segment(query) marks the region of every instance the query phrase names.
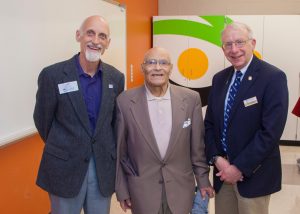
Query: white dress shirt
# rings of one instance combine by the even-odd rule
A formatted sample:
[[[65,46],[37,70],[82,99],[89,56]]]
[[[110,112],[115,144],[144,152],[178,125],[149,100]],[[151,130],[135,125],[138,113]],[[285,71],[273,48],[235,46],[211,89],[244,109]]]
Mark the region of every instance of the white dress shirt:
[[[149,112],[152,127],[159,151],[162,158],[163,159],[166,153],[169,143],[172,127],[172,111],[171,102],[170,91],[170,87],[168,86],[167,90],[164,96],[160,97],[158,97],[154,96],[146,86],[146,93]]]

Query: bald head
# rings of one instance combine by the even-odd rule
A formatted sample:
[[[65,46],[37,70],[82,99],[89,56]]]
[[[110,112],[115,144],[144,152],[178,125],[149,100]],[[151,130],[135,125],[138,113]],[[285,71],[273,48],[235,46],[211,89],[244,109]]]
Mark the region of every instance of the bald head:
[[[93,15],[93,16],[88,17],[84,20],[80,26],[79,30],[81,34],[84,32],[88,25],[89,26],[93,24],[101,25],[101,26],[107,30],[108,37],[110,35],[110,31],[108,22],[101,16],[97,15]]]
[[[173,65],[171,63],[170,55],[166,49],[159,47],[155,47],[150,49],[145,53],[144,60],[142,64],[142,71],[144,75],[145,83],[145,84],[150,91],[153,95],[159,97],[164,95],[165,94],[168,87],[169,79]]]
[[[153,58],[153,56],[159,55],[164,56],[164,58],[168,60],[170,63],[171,59],[170,61],[170,56],[169,52],[165,49],[161,47],[154,47],[150,49],[145,53],[144,58],[144,62],[148,60],[149,59]]]
[[[85,19],[81,25],[79,30],[76,31],[76,39],[80,44],[80,61],[83,65],[83,62],[90,63],[94,63],[96,64],[100,62],[101,56],[109,46],[110,42],[110,36],[109,25],[107,21],[103,17],[96,15],[89,17]]]

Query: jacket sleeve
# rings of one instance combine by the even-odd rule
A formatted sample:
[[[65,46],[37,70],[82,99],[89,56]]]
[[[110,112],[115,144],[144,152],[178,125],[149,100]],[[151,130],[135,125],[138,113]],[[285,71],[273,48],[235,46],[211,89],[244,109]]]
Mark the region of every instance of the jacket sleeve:
[[[215,133],[218,126],[215,121],[214,115],[217,113],[213,111],[214,104],[215,106],[214,100],[215,96],[214,91],[214,87],[216,83],[215,78],[213,78],[212,88],[211,88],[208,99],[208,104],[207,108],[204,122],[205,126],[205,151],[207,160],[207,164],[211,160],[213,156],[222,154],[222,151],[219,151],[217,147],[217,142],[216,136],[219,136]]]
[[[124,172],[121,164],[121,160],[128,156],[127,155],[126,133],[125,120],[122,113],[119,103],[117,100],[117,117],[116,122],[117,142],[117,156],[116,177],[116,181],[115,186],[117,199],[118,201],[122,201],[130,198],[129,192],[128,190],[128,186],[126,174]]]
[[[124,90],[125,78],[123,73],[121,73],[121,77],[120,77],[118,82],[117,85],[118,85],[117,90],[117,96],[121,94]],[[115,135],[117,134],[116,119],[117,112],[116,105],[115,105],[113,110],[113,114],[112,125],[114,127]]]
[[[36,102],[33,116],[35,124],[36,127],[38,131],[44,142],[46,142],[54,117],[57,103],[57,97],[56,92],[58,89],[50,75],[51,74],[51,70],[43,69],[38,78],[38,89],[36,95]]]
[[[199,94],[197,94],[195,98],[195,103],[193,111],[192,122],[191,148],[191,159],[195,176],[196,178],[197,184],[199,188],[207,187],[211,186],[209,180],[209,167],[206,163],[205,149],[204,140],[204,128],[202,112],[202,107]]]

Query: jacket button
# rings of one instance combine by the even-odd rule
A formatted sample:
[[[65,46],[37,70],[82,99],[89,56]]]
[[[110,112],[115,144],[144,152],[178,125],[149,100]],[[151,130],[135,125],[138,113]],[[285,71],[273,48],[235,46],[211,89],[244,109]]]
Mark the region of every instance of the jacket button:
[[[163,184],[165,182],[163,180],[159,180],[159,184]]]
[[[91,142],[93,144],[97,141],[94,139],[92,139]]]
[[[85,162],[89,162],[89,158],[88,157],[84,159]]]

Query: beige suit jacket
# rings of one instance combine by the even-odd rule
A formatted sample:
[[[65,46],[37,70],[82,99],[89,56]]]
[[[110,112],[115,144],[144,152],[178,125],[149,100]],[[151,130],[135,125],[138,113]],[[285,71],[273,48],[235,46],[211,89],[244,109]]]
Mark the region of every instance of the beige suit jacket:
[[[188,214],[192,208],[195,186],[195,177],[199,187],[205,187],[210,186],[208,176],[209,168],[206,163],[203,138],[204,132],[202,113],[202,108],[199,94],[191,90],[181,87],[170,85],[172,112],[172,128],[170,140],[166,154],[164,159],[161,158],[151,125],[146,97],[145,86],[143,86],[123,92],[117,99],[117,141],[118,145],[117,152],[117,167],[116,190],[117,198],[120,201],[130,198],[132,203],[132,212],[135,214],[157,214],[161,205],[162,187],[165,186],[166,193],[168,204],[173,214]]]

